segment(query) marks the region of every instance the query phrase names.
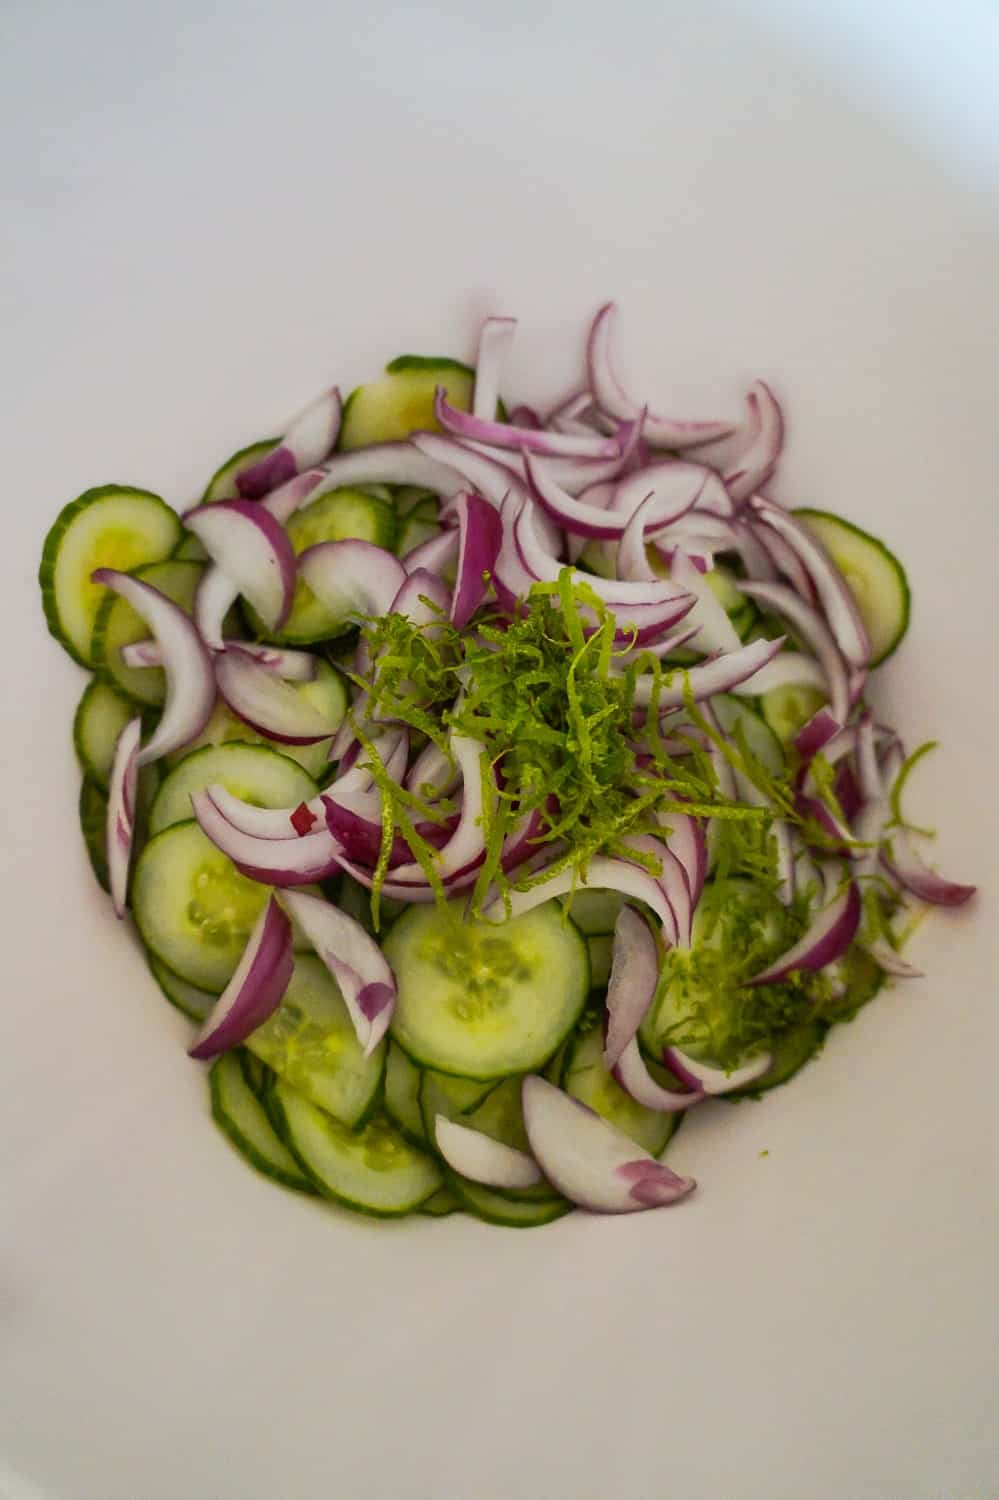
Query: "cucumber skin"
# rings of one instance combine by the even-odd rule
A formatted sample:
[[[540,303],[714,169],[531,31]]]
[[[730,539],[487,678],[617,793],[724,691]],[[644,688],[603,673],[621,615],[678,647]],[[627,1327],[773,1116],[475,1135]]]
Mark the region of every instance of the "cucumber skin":
[[[474,379],[477,371],[465,363],[450,357],[443,357],[403,354],[392,359],[385,367],[385,374],[392,374],[410,372],[422,372],[439,368],[459,372]]]
[[[289,1189],[311,1197],[319,1196],[310,1179],[303,1173],[301,1177],[294,1177],[276,1166],[259,1152],[255,1146],[239,1130],[226,1111],[223,1097],[220,1064],[221,1058],[209,1070],[209,1082],[212,1118],[243,1159],[249,1162],[260,1174]],[[248,1088],[241,1057],[237,1055],[237,1062]]]
[[[892,566],[898,578],[903,603],[902,620],[898,631],[887,647],[867,665],[871,671],[887,660],[896,650],[907,633],[911,617],[911,591],[906,573],[898,559],[882,540],[835,513],[801,506],[792,512],[795,517],[804,521],[806,525],[811,518],[833,522],[881,553]],[[816,540],[825,545],[821,537],[816,534]]]
[[[217,469],[206,484],[202,497],[201,503],[216,503],[218,498],[213,492],[223,477],[227,477],[230,471],[236,472],[265,456],[281,442],[280,437],[266,440],[258,440],[236,451],[222,464]]]
[[[71,523],[79,513],[95,501],[107,495],[118,494],[124,490],[156,501],[175,518],[179,533],[182,526],[177,516],[160,496],[132,485],[108,484],[92,488],[64,506],[46,535],[38,575],[38,579],[48,631],[73,660],[85,668],[93,669],[93,662],[84,657],[70,641],[62,627],[55,598],[54,579],[56,560],[62,538]],[[149,559],[150,562],[167,559]]]
[[[109,683],[95,676],[88,684],[80,700],[74,715],[73,726],[73,742],[78,761],[84,776],[90,779],[106,796],[108,791],[106,780],[88,758],[84,750],[82,727],[91,695],[98,687],[113,691],[129,709],[131,718],[136,716],[136,707],[133,700],[128,700],[115,684]],[[155,710],[149,712],[147,707],[147,712],[143,714],[143,734],[148,733],[151,727],[151,720],[158,716]]]
[[[503,1216],[502,1212],[492,1213],[476,1204],[473,1198],[465,1192],[462,1180],[458,1174],[445,1165],[443,1169],[446,1185],[465,1212],[481,1221],[507,1228],[528,1229],[539,1227],[554,1222],[572,1212],[574,1205],[566,1199],[557,1198],[550,1201],[509,1200],[511,1211],[516,1208],[530,1208],[535,1216],[529,1219],[519,1219]],[[483,1188],[499,1197],[503,1196],[493,1190]]]
[[[79,797],[79,822],[87,854],[95,879],[104,891],[110,895],[109,876],[105,848],[106,799],[97,784],[85,774],[81,782]]]

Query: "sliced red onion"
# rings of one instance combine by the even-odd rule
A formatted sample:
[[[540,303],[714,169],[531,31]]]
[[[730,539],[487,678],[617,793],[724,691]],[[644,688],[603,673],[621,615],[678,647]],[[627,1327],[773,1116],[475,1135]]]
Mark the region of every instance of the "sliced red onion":
[[[285,681],[304,682],[314,680],[316,671],[316,657],[310,652],[277,647],[265,643],[237,640],[223,641],[223,648],[234,646],[252,657],[263,667]],[[162,657],[159,646],[152,640],[129,643],[121,648],[121,658],[124,665],[131,668],[162,667]]]
[[[641,405],[630,398],[621,385],[613,369],[611,343],[616,312],[615,304],[607,303],[597,314],[591,329],[587,346],[587,367],[590,388],[599,407],[611,416],[621,420],[635,419]],[[721,439],[733,432],[733,424],[715,421],[679,421],[661,416],[648,414],[644,428],[646,439],[655,446],[678,449]]]
[[[843,723],[835,719],[827,708],[821,707],[795,736],[795,746],[801,756],[807,760],[820,751],[842,731]]]
[[[624,1213],[671,1204],[691,1191],[696,1186],[692,1179],[680,1177],[595,1113],[539,1076],[529,1074],[522,1083],[523,1116],[531,1150],[546,1178],[569,1200],[593,1212]]]
[[[440,575],[456,561],[459,543],[458,531],[448,526],[403,554],[401,560],[407,572],[419,569]]]
[[[909,979],[923,977],[923,971],[909,963],[896,951],[886,939],[877,938],[862,944],[863,949],[882,971],[896,978]]]
[[[616,572],[619,579],[651,582],[659,577],[649,562],[645,541],[646,527],[652,508],[656,504],[655,495],[650,495],[638,507],[626,525],[617,547]]]
[[[503,528],[499,514],[494,507],[477,495],[465,491],[453,503],[453,512],[457,516],[459,539],[456,580],[451,611],[452,622],[459,628],[464,628],[485,598],[502,542]]]
[[[796,554],[810,577],[835,640],[850,666],[864,669],[869,663],[871,651],[869,638],[849,586],[825,549],[803,524],[774,502],[758,494],[753,496],[750,502],[761,523],[784,539]]]
[[[640,659],[643,655],[662,659],[671,655],[689,644],[697,633],[697,626],[688,627],[684,624],[680,630],[657,641],[652,644],[638,645],[627,651],[620,651],[615,654],[615,662],[618,667],[625,667]]]
[[[588,861],[586,881],[581,880],[575,870],[568,868],[525,891],[510,891],[509,896],[510,918],[520,916],[551,899],[565,896],[576,890],[595,889],[615,890],[626,896],[644,903],[655,913],[663,927],[665,936],[671,944],[675,939],[676,919],[658,880],[647,870],[621,858],[609,856],[596,856]],[[502,896],[497,896],[482,912],[486,920],[502,922],[506,919],[506,905]]]
[[[758,539],[751,525],[740,518],[732,520],[731,525],[734,547],[741,557],[747,576],[757,581],[775,581],[777,577],[777,570],[770,553]]]
[[[423,451],[416,439],[436,437],[431,434],[417,434],[410,440],[372,444],[356,450],[335,454],[322,465],[326,475],[313,498],[337,488],[377,483],[424,489],[445,497],[453,495],[464,487],[462,474],[454,468],[447,456],[439,460],[435,454]],[[454,450],[461,451],[460,444],[454,443]]]
[[[777,531],[760,523],[749,520],[745,524],[746,532],[766,554],[770,558],[774,575],[783,574],[805,601],[814,606],[819,605],[819,595],[808,571],[794,550]]]
[[[654,877],[662,890],[673,916],[673,932],[664,931],[664,938],[680,948],[689,947],[692,931],[693,908],[691,886],[684,867],[676,855],[663,840],[649,834],[631,835],[624,841],[627,846],[658,861],[659,870]]]
[[[790,651],[784,651],[764,665],[750,680],[734,684],[729,691],[740,696],[760,696],[784,687],[809,687],[819,691],[826,691],[826,678],[819,663],[813,658],[802,653]]]
[[[471,1180],[501,1189],[511,1190],[531,1187],[543,1181],[543,1173],[529,1154],[500,1142],[476,1130],[449,1120],[439,1113],[435,1120],[436,1145],[442,1157],[459,1174]]]
[[[437,796],[446,796],[459,784],[460,774],[455,763],[433,742],[429,742],[417,756],[406,775],[404,784],[409,791],[420,797],[425,795],[424,789],[432,786]]]
[[[877,756],[876,736],[873,715],[868,711],[863,713],[857,723],[856,760],[859,779],[859,788],[862,799],[867,803],[880,802],[885,796],[885,789]]]
[[[682,706],[685,701],[685,689],[687,684],[695,702],[721,693],[733,691],[751,680],[758,680],[762,670],[777,655],[783,644],[783,637],[773,641],[757,640],[704,664],[674,671],[666,677],[657,700],[660,709]],[[641,675],[635,682],[635,704],[646,707],[652,700],[653,681],[651,675]]]
[[[272,895],[257,920],[235,972],[199,1031],[189,1051],[191,1057],[205,1061],[240,1044],[277,1009],[290,981],[294,966],[292,930],[289,920]]]
[[[776,467],[783,443],[784,425],[780,406],[772,392],[764,382],[757,380],[746,398],[750,416],[747,426],[748,440],[741,453],[724,471],[723,480],[730,495],[737,504],[743,503],[770,479]]]
[[[720,652],[725,653],[739,651],[742,643],[724,608],[703,575],[681,546],[673,551],[670,566],[670,575],[673,582],[693,595],[696,603],[684,624],[696,624],[697,630],[693,643],[693,648],[707,655]]]
[[[215,674],[219,692],[234,714],[267,738],[286,744],[305,745],[332,738],[339,725],[330,722],[298,692],[238,645],[233,644],[216,655]]]
[[[665,1047],[662,1054],[662,1061],[673,1075],[691,1089],[699,1091],[703,1095],[721,1095],[754,1082],[768,1072],[772,1064],[771,1054],[761,1054],[731,1072],[697,1061],[676,1047]]]
[[[342,403],[339,390],[335,387],[325,391],[295,419],[277,447],[236,476],[236,487],[244,499],[256,500],[303,471],[321,462],[333,449],[339,433],[342,414]]]
[[[198,506],[184,517],[185,525],[200,541],[219,568],[248,600],[269,631],[278,630],[287,617],[293,600],[296,577],[295,555],[285,530],[264,507],[245,500],[225,500]]]
[[[777,959],[747,982],[752,985],[778,982],[795,970],[817,971],[832,963],[846,952],[857,933],[862,915],[862,903],[857,885],[851,880],[842,892],[819,913],[801,939]]]
[[[697,523],[710,527],[714,521],[722,521],[732,514],[732,502],[718,475],[708,467],[687,461],[659,459],[647,465],[635,469],[617,483],[609,508],[610,515],[630,517],[636,507],[650,494],[657,496],[658,504],[653,515],[661,528],[674,527],[686,519],[690,525]]]
[[[458,824],[450,838],[438,851],[434,863],[442,879],[461,873],[481,862],[485,853],[484,830],[484,804],[487,791],[483,784],[481,761],[486,749],[481,742],[462,735],[453,734],[450,743],[452,754],[462,777],[463,792]],[[416,862],[395,871],[395,879],[400,880],[423,878],[421,868]]]
[[[692,911],[700,899],[707,873],[707,851],[704,830],[699,820],[683,812],[683,803],[666,800],[665,805],[661,804],[656,811],[657,820],[666,832],[666,845],[679,861],[687,877]]]
[[[517,327],[517,319],[509,317],[490,317],[484,320],[479,336],[472,408],[473,417],[487,420],[494,417],[499,399],[501,378],[508,351]]]
[[[657,464],[631,475],[612,490],[608,505],[595,504],[589,497],[592,485],[584,492],[585,498],[575,498],[556,480],[551,462],[529,457],[526,461],[526,470],[532,493],[550,520],[567,531],[598,540],[619,540],[637,507],[651,498],[655,503],[646,511],[648,532],[667,524],[691,510],[702,490],[708,471],[689,464]]]
[[[192,810],[203,832],[247,877],[265,884],[282,887],[309,884],[326,879],[341,867],[342,851],[325,826],[303,837],[295,836],[282,840],[258,838],[240,831],[227,821],[206,790],[192,793]]]
[[[122,728],[117,740],[110,775],[106,822],[106,846],[110,893],[115,914],[120,918],[125,916],[129,870],[134,839],[137,778],[137,760],[142,728],[141,716],[137,716]]]
[[[703,1101],[707,1092],[699,1087],[682,1092],[665,1089],[653,1078],[646,1065],[636,1038],[632,1037],[625,1046],[612,1070],[615,1080],[635,1102],[652,1111],[673,1113],[685,1110]]]
[[[606,1003],[608,1020],[604,1051],[605,1066],[610,1070],[614,1068],[626,1046],[634,1037],[655,996],[659,975],[659,955],[655,940],[645,920],[629,906],[623,906],[615,924],[612,963],[607,989]]]
[[[509,495],[527,499],[528,492],[524,479],[506,464],[473,449],[448,434],[417,433],[412,440],[424,454],[438,462],[449,464],[459,472],[465,482],[457,486],[458,490],[470,487],[499,510]],[[546,545],[555,556],[562,548],[562,536],[559,528],[543,515],[540,519],[540,528]]]
[[[386,612],[402,615],[418,627],[426,627],[441,623],[449,617],[452,607],[452,592],[439,576],[423,568],[410,570]]]
[[[158,645],[166,678],[166,701],[154,734],[136,756],[136,770],[184,746],[199,735],[210,717],[215,704],[216,692],[212,660],[192,620],[175,604],[149,583],[123,572],[102,567],[92,574],[93,581],[106,586],[127,600],[148,626]]]
[[[298,562],[301,575],[318,599],[335,613],[381,616],[387,613],[406,580],[407,575],[398,559],[390,552],[371,543],[354,539],[315,544],[300,555]]]
[[[618,451],[615,456],[602,459],[590,459],[553,455],[543,459],[550,480],[570,495],[578,497],[600,483],[616,481],[638,462],[648,463],[649,455],[640,435],[645,414],[641,412],[634,421],[611,425]],[[582,427],[579,434],[592,433],[595,429]],[[526,482],[526,455],[522,455],[524,478]]]
[[[537,411],[529,405],[521,404],[514,408],[510,414],[510,422],[512,426],[528,428],[540,428],[544,425]]]
[[[775,819],[771,825],[770,832],[775,844],[777,888],[777,895],[782,905],[790,906],[796,895],[796,867],[795,850],[788,824],[782,820]]]
[[[850,681],[846,663],[831,631],[819,611],[811,606],[792,588],[776,583],[740,581],[738,588],[746,596],[786,619],[803,643],[815,653],[825,677],[831,717],[842,725],[849,716],[851,703]]]
[[[977,886],[954,883],[939,876],[922,861],[907,830],[900,830],[894,833],[890,850],[881,856],[885,869],[899,884],[921,900],[930,904],[952,907],[962,905],[976,893]]]
[[[280,902],[299,926],[338,985],[365,1056],[370,1057],[386,1033],[395,1007],[397,992],[395,976],[377,943],[357,921],[326,900],[304,892],[283,891]]]
[[[587,413],[591,413],[593,399],[588,387],[574,392],[550,411],[547,421],[542,424],[558,432],[591,431],[596,430],[593,424],[585,420]]]
[[[438,387],[435,394],[435,417],[442,428],[463,439],[499,448],[544,455],[599,459],[620,457],[620,446],[616,440],[596,434],[585,436],[544,432],[478,417],[453,407],[448,401],[443,387]]]
[[[316,826],[325,823],[325,809],[320,795],[295,807],[266,808],[245,802],[216,782],[206,788],[215,807],[232,826],[239,831],[258,839],[288,841],[293,835],[305,837]],[[310,825],[305,835],[300,834],[292,821],[304,807]]]

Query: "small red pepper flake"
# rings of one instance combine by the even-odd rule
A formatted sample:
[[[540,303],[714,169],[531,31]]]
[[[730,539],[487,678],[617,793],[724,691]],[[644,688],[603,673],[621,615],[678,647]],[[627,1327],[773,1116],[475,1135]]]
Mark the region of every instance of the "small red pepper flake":
[[[317,817],[303,801],[290,816],[290,822],[298,835],[304,837],[318,821]]]

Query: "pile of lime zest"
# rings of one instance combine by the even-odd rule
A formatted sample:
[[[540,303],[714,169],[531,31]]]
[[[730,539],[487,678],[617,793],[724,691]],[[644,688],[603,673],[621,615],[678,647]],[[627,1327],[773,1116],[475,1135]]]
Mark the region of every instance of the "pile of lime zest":
[[[896,776],[889,794],[889,801],[891,812],[891,819],[886,825],[885,832],[895,827],[930,838],[937,836],[935,830],[915,825],[906,819],[902,810],[901,798],[906,784],[911,773],[921,759],[939,746],[939,741],[929,740],[920,745],[905,759]]]
[[[495,892],[508,901],[511,890],[527,890],[568,867],[584,882],[590,860],[598,854],[622,857],[658,873],[655,857],[631,848],[628,839],[640,834],[664,835],[655,812],[681,798],[683,813],[724,820],[747,833],[754,848],[773,814],[767,807],[748,806],[720,795],[713,764],[701,745],[691,741],[682,756],[667,753],[657,706],[664,679],[660,662],[647,654],[614,671],[631,646],[621,644],[615,617],[588,584],[566,567],[556,582],[535,585],[512,617],[483,610],[466,630],[458,630],[443,616],[422,627],[395,613],[365,621],[362,629],[372,665],[368,675],[352,674],[353,683],[366,694],[368,715],[405,724],[432,740],[450,760],[450,736],[456,732],[483,744],[482,768],[496,784],[496,797],[482,819],[485,853],[469,903],[476,916]],[[415,835],[414,821],[435,816],[430,800],[394,784],[355,717],[354,729],[372,760],[372,773],[383,799],[383,839],[372,890],[373,910],[386,875],[393,836],[400,832],[443,904],[446,892],[434,872],[434,851]],[[501,864],[504,842],[531,813],[539,814],[538,850],[551,856],[544,869],[507,878]],[[794,805],[790,787],[767,776],[743,743],[737,754],[739,765],[758,785],[764,778],[780,809]],[[635,681],[641,672],[653,675],[651,701],[646,711],[635,708]]]

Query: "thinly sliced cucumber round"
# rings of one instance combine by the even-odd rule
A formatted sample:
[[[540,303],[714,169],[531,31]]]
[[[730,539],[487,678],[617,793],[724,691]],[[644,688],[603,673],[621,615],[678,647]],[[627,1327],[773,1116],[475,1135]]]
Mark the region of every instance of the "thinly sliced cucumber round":
[[[605,989],[609,980],[613,959],[613,937],[609,934],[597,934],[586,938],[590,962],[591,978],[591,988],[599,990]]]
[[[365,1058],[338,986],[318,959],[311,956],[298,956],[290,983],[279,1007],[246,1041],[246,1048],[304,1096],[350,1129],[357,1128],[371,1113],[377,1102],[385,1064],[386,1045],[382,1042],[370,1057]]]
[[[92,648],[95,665],[102,677],[135,702],[148,706],[160,706],[165,698],[166,680],[164,670],[158,667],[129,668],[122,663],[120,652],[124,645],[149,638],[149,627],[128,601],[119,595],[107,591],[95,617]],[[136,574],[168,597],[188,614],[192,613],[196,588],[204,570],[202,564],[171,559],[135,570]]]
[[[584,940],[558,903],[550,902],[504,924],[461,919],[457,909],[439,910],[436,905],[413,906],[396,921],[384,942],[385,953],[397,976],[398,998],[391,1025],[393,1037],[420,1065],[482,1081],[543,1067],[579,1018],[589,989],[589,960]]]
[[[563,1071],[562,1087],[572,1096],[588,1106],[654,1156],[660,1156],[677,1127],[681,1114],[651,1111],[640,1105],[625,1092],[606,1068],[603,1061],[603,1033],[598,1025],[578,1035],[570,1046]],[[665,1069],[652,1062],[648,1067],[658,1083],[667,1088],[677,1086]]]
[[[130,900],[137,925],[145,946],[180,977],[198,988],[219,994],[229,981],[244,950],[251,931],[270,894],[270,888],[242,875],[202,832],[196,821],[190,820],[162,829],[143,849],[136,864]],[[296,931],[296,950],[309,946],[303,936]]]
[[[235,742],[218,746],[206,746],[186,756],[167,776],[161,785],[150,814],[149,833],[153,836],[169,826],[191,819],[191,794],[218,783],[240,799],[262,808],[293,807],[318,795],[316,783],[297,762],[269,747]]]
[[[426,1202],[421,1205],[419,1212],[430,1217],[439,1218],[461,1210],[461,1205],[446,1186],[437,1190]]]
[[[286,524],[286,531],[296,555],[321,542],[358,538],[391,551],[396,540],[396,522],[394,508],[390,503],[359,489],[342,488],[327,492],[295,512]],[[269,635],[262,622],[248,606],[245,610],[247,619],[258,635],[292,644],[310,644],[327,640],[351,628],[356,622],[352,617],[333,610],[319,600],[303,579],[298,578],[291,612],[278,636]]]
[[[460,1119],[462,1123],[467,1123],[467,1116],[476,1110],[498,1085],[493,1081],[480,1081],[447,1075],[428,1069],[420,1074],[419,1102],[424,1140],[436,1150],[436,1139],[434,1125],[437,1113],[448,1119]]]
[[[128,571],[169,557],[179,540],[181,528],[177,515],[157,495],[138,489],[108,484],[88,491],[64,507],[45,539],[39,575],[43,606],[50,632],[76,661],[87,667],[95,665],[91,652],[95,618],[102,600],[109,596],[106,588],[90,581],[94,569],[105,567]]]
[[[80,827],[87,853],[95,879],[105,892],[110,892],[109,876],[106,852],[107,799],[105,794],[89,776],[84,775],[81,783],[78,807]]]
[[[208,556],[199,539],[192,533],[185,530],[182,535],[180,540],[172,555],[172,560],[176,561],[207,562]]]
[[[339,450],[345,451],[381,442],[402,440],[415,431],[440,431],[433,411],[436,386],[443,386],[452,405],[466,411],[471,408],[475,374],[471,368],[451,359],[405,355],[392,361],[386,368],[387,373],[382,379],[359,387],[352,392],[345,405],[338,443]]]
[[[398,1046],[389,1042],[386,1063],[384,1095],[384,1107],[387,1115],[407,1139],[420,1146],[426,1146],[426,1136],[420,1105],[420,1093],[422,1073]]]
[[[885,973],[863,949],[853,945],[843,958],[823,972],[831,979],[841,979],[846,985],[845,992],[836,999],[820,1002],[820,1015],[831,1022],[847,1022],[854,1019],[860,1009],[878,994],[886,979]]]
[[[747,703],[733,695],[719,694],[712,699],[712,708],[725,735],[735,743],[737,727],[751,754],[771,776],[780,776],[785,768],[785,757],[781,743],[771,726]]]
[[[261,1103],[247,1082],[238,1052],[228,1052],[218,1058],[209,1072],[212,1115],[216,1123],[244,1159],[259,1172],[286,1187],[309,1194],[315,1194],[315,1188],[276,1133]]]
[[[351,1131],[282,1080],[278,1081],[270,1098],[282,1124],[282,1134],[304,1171],[321,1193],[350,1208],[380,1217],[395,1217],[418,1210],[443,1185],[442,1173],[432,1158],[406,1142],[383,1116],[377,1116],[359,1131]]]
[[[906,574],[899,561],[882,541],[836,514],[800,507],[794,513],[822,543],[848,584],[868,633],[872,650],[871,667],[877,666],[893,653],[906,633],[910,616],[911,596]]]
[[[738,588],[738,577],[733,571],[722,564],[717,564],[704,575],[704,580],[726,612],[731,618],[740,615],[745,609],[748,601]]]
[[[759,704],[766,722],[784,745],[790,743],[798,732],[827,700],[826,695],[817,689],[803,685],[776,688],[760,697]]]
[[[119,735],[126,725],[135,715],[135,705],[111,686],[98,679],[92,679],[83,693],[74,718],[73,735],[76,752],[84,773],[106,794],[108,789],[110,772]]]
[[[612,934],[618,917],[625,902],[625,897],[615,891],[580,889],[566,903],[571,919],[585,936]]]
[[[238,476],[272,451],[281,442],[279,438],[260,440],[237,451],[218,468],[206,486],[202,498],[202,504],[238,497],[239,493],[235,480]]]
[[[772,1048],[772,1062],[768,1071],[752,1083],[720,1097],[727,1099],[754,1098],[785,1083],[798,1073],[803,1066],[820,1052],[828,1030],[827,1024],[817,1020],[809,1020],[787,1032]]]
[[[423,516],[418,513],[414,513],[400,521],[396,544],[396,553],[404,559],[408,553],[437,535],[441,529],[440,523],[437,519]]]
[[[258,734],[235,715],[220,699],[202,733],[188,745],[168,758],[167,763],[172,767],[178,765],[193,752],[207,745],[221,745],[236,742],[267,745],[294,761],[321,786],[328,780],[334,768],[328,760],[329,740],[303,746],[279,745]],[[317,659],[315,679],[310,682],[290,684],[304,699],[325,716],[328,722],[339,727],[347,708],[347,688],[343,677],[332,665]]]
[[[193,1021],[204,1022],[219,997],[214,993],[202,990],[182,979],[171,971],[152,951],[146,950],[147,961],[153,977],[166,999],[183,1014]]]
[[[517,1228],[529,1228],[551,1223],[572,1211],[572,1204],[558,1196],[537,1200],[505,1196],[494,1189],[471,1182],[445,1167],[444,1172],[447,1185],[462,1208],[476,1217],[493,1224]]]
[[[454,1120],[517,1150],[530,1154],[530,1147],[523,1120],[521,1104],[521,1075],[512,1076],[486,1088],[478,1100],[471,1092],[469,1081],[427,1071],[423,1076],[420,1094],[420,1103],[426,1140],[436,1151],[436,1120],[438,1115]],[[495,1189],[499,1194],[519,1200],[549,1200],[558,1194],[546,1181],[525,1189]],[[471,1085],[481,1090],[484,1085]]]

